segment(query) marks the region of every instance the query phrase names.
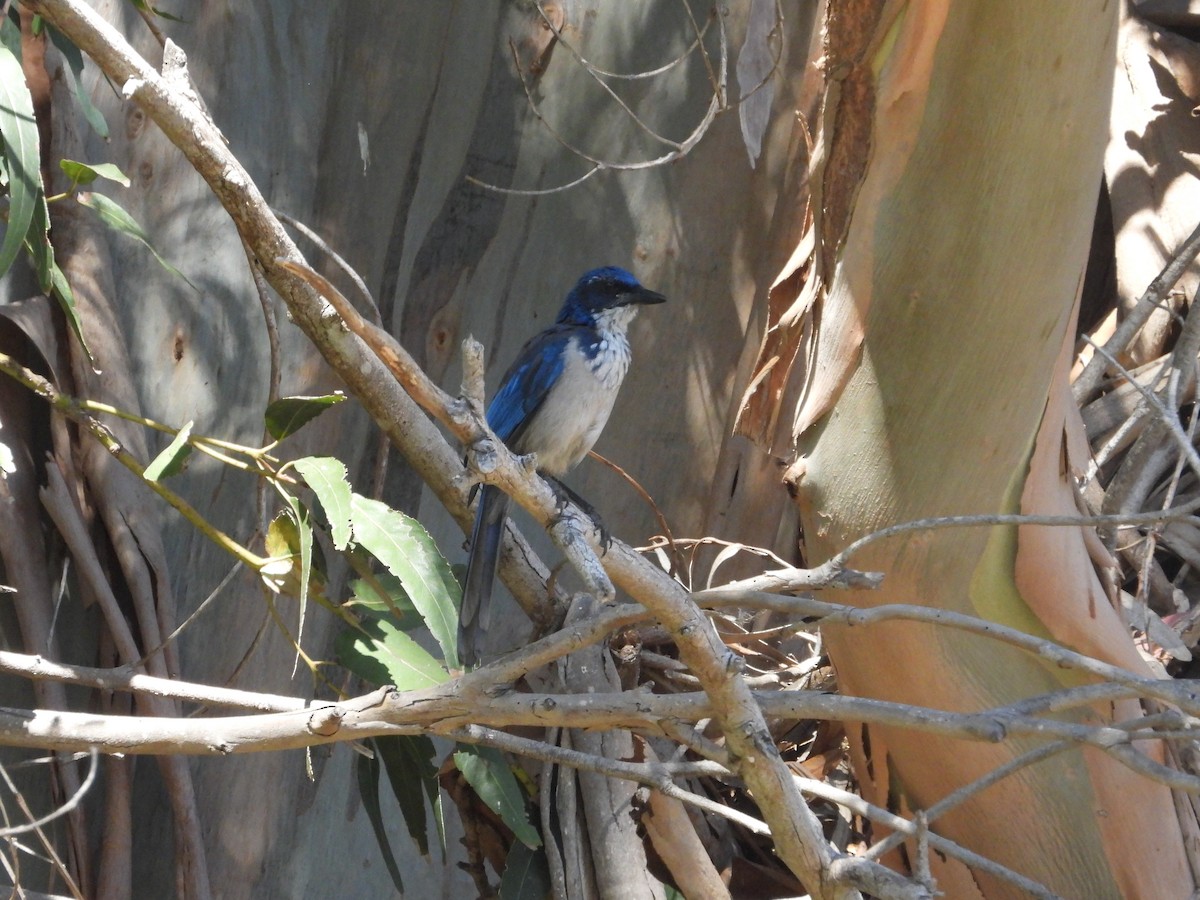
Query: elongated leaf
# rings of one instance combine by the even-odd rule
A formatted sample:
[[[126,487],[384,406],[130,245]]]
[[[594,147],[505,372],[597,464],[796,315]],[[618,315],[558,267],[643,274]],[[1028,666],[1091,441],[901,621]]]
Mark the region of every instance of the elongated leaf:
[[[149,236],[138,222],[118,203],[105,195],[91,192],[80,192],[75,195],[77,201],[95,212],[106,226],[115,231],[133,238],[143,244],[165,270],[180,278],[194,289],[199,290],[184,274],[161,256],[151,242]]]
[[[144,477],[149,481],[158,481],[162,479],[179,473],[183,468],[184,464],[191,453],[192,448],[188,441],[190,437],[194,422],[190,421],[183,426],[164,450],[160,452],[144,471]]]
[[[41,185],[39,165],[39,142],[31,95],[27,87],[20,60],[20,33],[8,18],[0,20],[0,130],[9,181],[9,202],[8,221],[3,240],[0,244],[0,277],[8,272],[20,251],[29,230]]]
[[[350,583],[350,591],[353,597],[349,603],[363,607],[378,615],[385,615],[390,612],[394,616],[398,614],[402,617],[412,615],[414,626],[423,626],[423,622],[397,577],[388,572],[381,572],[369,580],[363,578],[355,579]],[[380,592],[386,593],[386,599],[380,596]],[[406,626],[401,630],[412,630]]]
[[[379,797],[379,787],[381,766],[378,757],[370,758],[359,754],[356,765],[356,771],[360,797],[372,827],[385,864],[397,890],[403,897],[404,887],[400,870],[391,849],[384,822]]]
[[[309,542],[311,561],[308,572],[307,589],[302,589],[300,582],[301,573],[304,567],[302,563],[302,531],[296,520],[296,513],[291,507],[277,514],[270,524],[265,539],[266,550],[271,560],[259,569],[259,573],[268,587],[276,593],[285,593],[298,599],[305,590],[308,596],[323,596],[325,583],[325,567],[319,544]]]
[[[67,61],[70,78],[70,88],[86,119],[94,131],[106,141],[109,137],[109,130],[104,116],[94,105],[82,84],[82,75],[84,67],[83,55],[75,44],[51,26],[48,30],[50,40]]]
[[[140,9],[146,11],[156,16],[167,20],[181,23],[185,23],[187,20],[164,11],[151,5],[143,0],[130,0],[131,4]]]
[[[424,621],[413,605],[398,578],[387,572],[380,572],[369,579],[359,578],[351,582],[350,589],[353,596],[347,603],[361,608],[378,617],[388,617],[401,631],[410,632],[425,627]]]
[[[34,211],[26,237],[25,246],[35,269],[39,287],[43,293],[49,294],[53,288],[52,272],[55,265],[54,251],[49,239],[49,217],[44,195],[40,189],[35,199]]]
[[[297,529],[299,540],[300,583],[298,599],[299,603],[299,616],[296,643],[301,648],[309,593],[309,586],[312,570],[313,532],[311,520],[308,509],[298,498],[289,495],[290,514]],[[299,653],[296,654],[295,666],[299,664]]]
[[[341,664],[354,673],[374,684],[392,684],[401,690],[412,690],[435,686],[447,680],[449,675],[430,654],[407,634],[385,619],[366,617],[357,629],[349,629],[341,633],[337,640],[338,657]]]
[[[65,159],[59,162],[60,167],[75,185],[87,185],[99,178],[104,178],[120,184],[126,187],[130,187],[130,180],[116,165],[108,163],[89,164]]]
[[[334,546],[339,550],[345,550],[351,538],[351,524],[350,513],[351,493],[346,466],[339,460],[332,457],[307,457],[295,461],[293,465],[316,495],[327,518]]]
[[[52,257],[50,272],[51,282],[54,294],[72,330],[76,336],[85,352],[90,363],[94,366],[94,362],[90,349],[85,338],[72,289],[60,267]]]
[[[49,238],[50,221],[44,193],[40,188],[35,199],[34,212],[25,241],[25,247],[34,265],[40,289],[45,293],[55,297],[77,339],[87,355],[89,362],[93,362],[91,352],[84,335],[73,293],[65,276],[56,262],[54,250]]]
[[[447,562],[426,530],[414,519],[390,508],[385,504],[353,494],[351,498],[351,513],[355,540],[374,555],[397,577],[443,651],[447,663],[452,669],[459,666],[457,642],[458,603],[461,596],[461,590]]]
[[[437,768],[432,762],[437,752],[433,742],[425,735],[411,736],[400,735],[377,737],[373,743],[387,773],[392,789],[405,820],[410,835],[416,843],[422,855],[428,855],[429,849],[426,824],[425,800],[426,796],[437,820],[441,846],[444,853],[445,841],[441,820],[440,797]]]
[[[265,411],[265,423],[268,431],[275,441],[280,441],[294,433],[314,418],[332,406],[344,401],[347,397],[339,391],[333,394],[321,396],[297,396],[282,398],[270,404]]]
[[[542,900],[551,895],[552,889],[545,849],[531,849],[523,843],[515,843],[509,852],[499,887],[499,897],[503,900]]]
[[[465,747],[454,754],[455,764],[471,786],[488,807],[497,813],[518,839],[529,848],[536,849],[542,845],[540,836],[529,820],[525,796],[503,755],[491,747]]]

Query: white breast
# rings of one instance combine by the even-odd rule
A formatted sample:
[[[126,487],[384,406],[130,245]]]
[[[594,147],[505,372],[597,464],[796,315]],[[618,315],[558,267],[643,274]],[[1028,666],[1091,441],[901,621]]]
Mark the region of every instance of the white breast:
[[[578,337],[572,338],[568,360],[560,379],[522,436],[519,448],[521,452],[537,454],[538,468],[553,476],[561,476],[578,464],[594,445],[609,417],[619,389],[630,363],[630,351],[626,329],[636,310],[632,307],[621,307],[604,313],[597,320],[597,334],[590,344],[581,344]]]

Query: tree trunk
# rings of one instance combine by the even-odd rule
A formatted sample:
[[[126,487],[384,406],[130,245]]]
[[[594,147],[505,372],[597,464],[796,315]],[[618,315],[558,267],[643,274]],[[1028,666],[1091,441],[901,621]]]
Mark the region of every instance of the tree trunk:
[[[781,275],[775,295],[815,306],[809,377],[792,421],[797,459],[792,468],[810,561],[820,562],[875,529],[924,517],[992,513],[1076,514],[1070,479],[1086,462],[1082,431],[1067,382],[1075,333],[1074,305],[1087,256],[1109,114],[1117,16],[1113,3],[960,2],[877,9],[874,21],[848,3],[830,3],[826,71],[830,76],[814,164],[815,244]],[[937,821],[933,829],[1070,897],[1185,897],[1193,886],[1170,793],[1098,751],[1074,749],[1017,772]],[[1125,626],[1100,589],[1083,529],[1030,526],[919,530],[868,545],[850,561],[855,568],[886,572],[882,590],[852,594],[854,604],[914,603],[983,616],[1144,673]],[[1086,680],[995,641],[938,627],[892,624],[825,631],[842,687],[856,694],[965,712],[999,706]],[[858,774],[870,796],[895,808],[921,810],[1038,744],[970,745],[891,728],[862,727],[854,731]],[[934,872],[949,897],[1025,895],[984,873],[945,863],[934,854]],[[1080,711],[1083,721],[1122,721],[1140,715],[1136,702]],[[808,265],[803,295],[794,286],[799,262]]]
[[[525,337],[546,325],[579,273],[600,264],[622,264],[671,298],[667,318],[643,316],[633,330],[634,366],[612,421],[597,447],[642,481],[681,534],[703,533],[772,471],[742,440],[727,446],[726,423],[736,399],[738,363],[747,370],[756,286],[773,266],[757,240],[771,219],[788,163],[789,116],[799,75],[779,80],[757,167],[749,166],[736,115],[718,116],[698,147],[672,166],[598,175],[575,189],[535,197],[502,193],[470,183],[468,176],[501,188],[546,189],[577,179],[587,167],[531,111],[535,101],[560,137],[604,158],[624,163],[663,155],[546,27],[531,4],[326,3],[264,0],[253,3],[212,2],[177,11],[186,21],[154,20],[187,54],[190,75],[217,124],[272,206],[308,224],[359,271],[376,297],[384,322],[450,391],[458,391],[460,340],[471,333],[487,347],[489,390]],[[110,125],[110,141],[91,134],[73,103],[53,108],[52,154],[68,126],[82,135],[85,162],[114,162],[134,180],[131,188],[103,187],[143,225],[160,253],[198,285],[194,291],[128,239],[109,234],[115,331],[129,354],[141,414],[177,426],[193,419],[196,431],[250,444],[259,442],[272,376],[266,328],[241,244],[225,213],[174,146],[89,65],[83,83]],[[342,747],[189,762],[214,894],[225,897],[386,896],[391,884],[355,789],[352,750]],[[177,640],[184,679],[283,693],[313,692],[311,678],[293,673],[293,649],[269,619],[258,580],[242,572]],[[543,5],[584,57],[611,71],[653,70],[687,51],[710,8],[590,2]],[[138,895],[170,896],[175,880],[171,819],[154,766],[140,763],[133,770],[132,881]],[[660,79],[617,84],[652,125],[680,141],[702,121],[713,91],[705,65],[695,53]],[[179,621],[193,613],[229,570],[232,561],[167,509],[157,509]],[[263,525],[250,478],[196,459],[171,485],[217,525],[245,542]],[[358,491],[372,490],[379,440],[360,411],[345,403],[290,439],[286,455],[330,454],[346,460]],[[391,842],[409,886],[429,895],[471,891],[452,815],[448,852],[419,857],[394,807],[387,809]],[[654,516],[605,468],[586,462],[570,481],[583,496],[624,498],[596,504],[613,533],[637,544],[658,530]],[[461,560],[462,531],[402,463],[392,462],[385,497],[427,524],[450,559]],[[318,394],[341,387],[308,341],[280,315],[281,394]],[[120,0],[88,0],[157,67],[164,53],[132,5]],[[774,546],[786,499],[771,479],[772,498],[742,504],[758,516],[741,535],[750,542]],[[808,44],[806,3],[787,2],[783,52],[803,57]],[[310,615],[304,644],[313,658],[332,659],[335,622]],[[523,616],[498,614],[509,630],[496,636],[498,650],[524,640],[531,628]],[[746,9],[724,16],[732,57],[743,39]],[[70,79],[59,53],[48,51],[48,69],[61,85]],[[334,571],[329,596],[340,598],[346,573]],[[718,50],[715,19],[703,40],[710,53]],[[514,46],[532,93],[527,97],[513,61]],[[280,614],[295,627],[296,609],[285,601]],[[4,301],[23,296],[6,278]]]

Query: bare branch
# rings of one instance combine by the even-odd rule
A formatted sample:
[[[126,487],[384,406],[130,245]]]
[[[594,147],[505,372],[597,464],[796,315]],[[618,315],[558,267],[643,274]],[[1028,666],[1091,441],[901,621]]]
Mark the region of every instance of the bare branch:
[[[94,783],[98,766],[99,753],[93,748],[89,752],[90,761],[87,775],[75,793],[51,812],[44,816],[24,824],[0,828],[0,838],[10,838],[17,835],[37,830],[74,810],[82,801]]]
[[[1122,352],[1152,313],[1163,301],[1185,272],[1200,254],[1200,224],[1198,224],[1157,277],[1151,283],[1125,319],[1104,345],[1103,351],[1094,356],[1076,379],[1072,387],[1074,396],[1080,405],[1090,400],[1098,388],[1116,353]],[[1100,347],[1094,344],[1099,352]]]
[[[726,108],[726,90],[728,63],[727,39],[723,20],[719,12],[715,15],[720,39],[720,60],[715,74],[708,68],[714,80],[713,95],[703,117],[690,134],[681,141],[674,141],[659,134],[647,126],[601,77],[601,73],[576,54],[589,73],[636,124],[654,140],[671,148],[667,154],[652,159],[635,162],[602,159],[586,152],[569,141],[554,129],[533,97],[532,89],[522,69],[516,47],[510,41],[510,50],[531,111],[557,143],[574,155],[590,163],[592,167],[583,176],[565,184],[548,189],[523,190],[500,187],[468,176],[468,180],[474,185],[497,193],[532,196],[561,192],[576,186],[600,171],[627,171],[642,170],[666,165],[688,154],[705,135],[718,114]],[[574,53],[575,49],[563,42]],[[705,53],[706,66],[710,64]]]

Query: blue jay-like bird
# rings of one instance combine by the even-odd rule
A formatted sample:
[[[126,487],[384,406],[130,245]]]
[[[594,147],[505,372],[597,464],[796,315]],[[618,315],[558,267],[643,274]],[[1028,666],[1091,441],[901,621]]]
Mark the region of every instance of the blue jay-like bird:
[[[631,273],[616,267],[603,267],[586,272],[569,293],[553,325],[527,342],[509,369],[487,411],[488,424],[515,454],[536,454],[538,471],[556,479],[575,467],[591,449],[608,419],[631,359],[627,330],[640,305],[662,303],[667,298],[642,286]],[[493,485],[483,485],[473,530],[460,615],[459,642],[464,665],[474,665],[489,624],[490,604],[510,497]]]

